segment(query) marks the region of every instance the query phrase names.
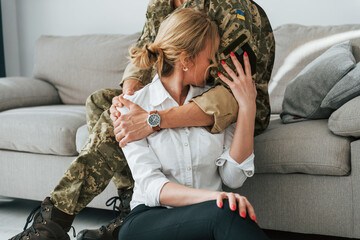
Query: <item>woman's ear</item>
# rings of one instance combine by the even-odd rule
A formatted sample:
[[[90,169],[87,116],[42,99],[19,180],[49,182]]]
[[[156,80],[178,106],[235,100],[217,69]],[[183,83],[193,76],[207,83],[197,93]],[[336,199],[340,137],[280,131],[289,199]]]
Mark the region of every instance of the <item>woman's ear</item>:
[[[190,58],[186,52],[183,52],[181,53],[179,58],[180,62],[184,68],[188,68],[193,66],[193,62]]]

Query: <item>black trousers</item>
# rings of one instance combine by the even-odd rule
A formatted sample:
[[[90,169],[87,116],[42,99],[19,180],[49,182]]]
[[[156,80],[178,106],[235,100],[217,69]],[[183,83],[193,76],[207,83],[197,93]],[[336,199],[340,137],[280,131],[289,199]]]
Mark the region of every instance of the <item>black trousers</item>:
[[[144,239],[149,240],[189,240],[193,239],[200,240],[204,239],[229,240],[237,239],[246,240],[258,240],[269,239],[253,220],[250,219],[248,215],[245,219],[239,216],[239,210],[231,211],[227,200],[224,200],[223,208],[218,208],[215,200],[209,201],[182,207],[178,207],[169,209],[164,207],[148,207],[144,205],[139,205],[132,210],[125,220],[123,225],[120,230],[119,235],[119,240],[140,240]]]

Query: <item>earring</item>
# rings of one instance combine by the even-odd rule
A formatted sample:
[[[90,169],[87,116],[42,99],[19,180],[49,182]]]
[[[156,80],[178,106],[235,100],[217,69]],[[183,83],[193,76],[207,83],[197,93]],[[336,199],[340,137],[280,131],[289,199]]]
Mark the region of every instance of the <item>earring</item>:
[[[187,67],[183,67],[183,71],[185,71],[185,72],[189,70]]]

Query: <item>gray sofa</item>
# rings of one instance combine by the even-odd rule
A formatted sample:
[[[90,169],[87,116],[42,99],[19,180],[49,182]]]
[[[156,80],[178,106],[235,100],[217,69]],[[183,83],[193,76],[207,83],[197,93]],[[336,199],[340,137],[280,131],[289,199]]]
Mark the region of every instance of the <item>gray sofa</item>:
[[[256,172],[255,176],[247,180],[242,188],[234,190],[248,197],[256,210],[260,226],[266,229],[357,238],[360,237],[360,136],[360,97],[354,98],[333,113],[329,119],[313,120],[283,125],[279,117],[286,86],[305,66],[331,46],[347,39],[354,39],[353,50],[357,63],[360,59],[360,25],[350,25],[321,27],[317,26],[283,25],[274,30],[276,41],[276,56],[274,68],[269,88],[272,111],[271,121],[267,130],[255,138]],[[37,41],[34,72],[34,78],[4,78],[0,80],[0,195],[11,197],[41,200],[51,191],[86,141],[87,135],[84,104],[88,95],[97,89],[117,86],[127,62],[126,56],[129,45],[135,41],[139,34],[132,35],[94,35],[71,37],[57,37],[43,36]],[[106,190],[91,202],[92,207],[105,208],[105,199],[116,195],[115,186],[111,183]]]

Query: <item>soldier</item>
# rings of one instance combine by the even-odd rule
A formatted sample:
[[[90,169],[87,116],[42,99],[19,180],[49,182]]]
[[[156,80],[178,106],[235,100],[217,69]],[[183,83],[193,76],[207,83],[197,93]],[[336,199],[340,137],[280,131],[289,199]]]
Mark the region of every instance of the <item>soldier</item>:
[[[120,207],[123,213],[107,225],[95,230],[84,230],[78,234],[78,239],[116,239],[124,217],[129,209],[128,204],[133,186],[133,180],[125,159],[117,140],[123,145],[127,142],[142,138],[151,133],[152,129],[143,119],[144,114],[135,106],[133,110],[123,117],[118,119],[119,114],[114,111],[115,104],[112,108],[112,114],[108,111],[111,106],[113,98],[121,94],[121,90],[113,89],[105,89],[94,93],[88,99],[86,105],[88,130],[90,135],[84,147],[79,155],[72,163],[49,197],[45,198],[34,218],[34,222],[30,228],[26,229],[28,221],[23,231],[11,239],[65,239],[69,239],[68,232],[77,213],[87,206],[92,199],[103,191],[112,178],[118,190],[119,197],[122,201]],[[274,58],[275,43],[271,26],[263,9],[251,0],[239,0],[235,1],[227,0],[151,0],[148,6],[145,26],[136,46],[140,48],[154,40],[161,22],[172,12],[177,8],[193,8],[205,12],[218,25],[221,38],[218,54],[218,59],[226,62],[230,67],[235,69],[229,55],[232,51],[242,64],[244,51],[248,54],[257,90],[255,128],[255,136],[265,130],[269,122],[270,110],[268,91],[268,83],[270,79]],[[221,68],[212,70],[211,74],[215,87],[200,96],[193,98],[191,103],[172,109],[158,112],[162,120],[160,128],[168,128],[198,126],[210,126],[209,130],[213,133],[220,132],[236,120],[238,107],[236,100],[228,89],[218,78],[217,71],[222,72],[226,77],[226,73]],[[150,82],[156,72],[140,70],[130,63],[126,69],[121,84],[125,93],[132,93]],[[126,116],[139,121],[139,126],[146,126],[147,131],[135,131],[131,137],[125,135],[119,131],[119,127],[126,122]],[[117,97],[113,103],[118,104]]]

